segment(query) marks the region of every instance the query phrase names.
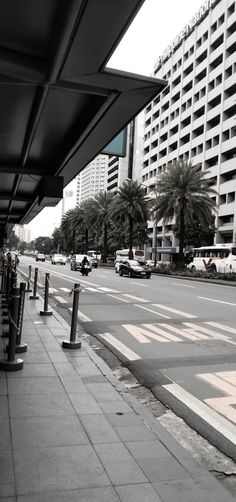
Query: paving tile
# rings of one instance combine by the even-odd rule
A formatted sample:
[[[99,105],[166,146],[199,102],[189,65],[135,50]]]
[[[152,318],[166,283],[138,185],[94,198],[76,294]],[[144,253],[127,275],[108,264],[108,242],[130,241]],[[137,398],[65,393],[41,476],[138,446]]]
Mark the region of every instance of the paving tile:
[[[119,438],[115,431],[105,416],[101,415],[80,415],[80,418],[89,436],[91,441],[93,444],[98,443],[103,443],[120,442]]]
[[[75,357],[71,359],[73,365],[76,369],[78,373],[81,377],[85,376],[100,375],[100,371],[90,359],[89,357]]]
[[[10,450],[5,450],[1,449],[0,452],[0,486],[1,488],[3,484],[3,490],[6,485],[10,485],[14,483],[14,477],[12,453]],[[11,495],[15,495],[15,493],[11,493]]]
[[[0,418],[8,418],[9,415],[8,400],[7,396],[0,396]]]
[[[157,482],[153,483],[153,486],[163,502],[209,502],[209,499],[199,486],[196,484],[192,478],[190,479],[186,479],[171,481],[167,481]]]
[[[139,484],[123,486],[116,486],[116,490],[120,498],[121,502],[163,502],[163,500],[159,497],[154,489],[150,484],[146,483],[147,484]],[[177,502],[174,497],[171,502]]]
[[[107,414],[106,416],[111,423],[114,427],[131,426],[138,426],[143,425],[143,423],[139,416],[136,413],[132,412],[134,413],[116,414]]]
[[[77,416],[72,416],[63,417],[65,416],[41,417],[15,418],[11,419],[12,439],[13,448],[15,449],[38,448],[52,446],[64,446],[84,444],[88,444],[88,438]]]
[[[101,414],[103,413],[99,405],[92,396],[88,395],[88,393],[69,393],[69,398],[78,415],[97,414]]]
[[[141,441],[156,440],[156,436],[144,425],[139,425],[135,426],[130,426],[116,427],[116,430],[118,434],[123,441]]]
[[[18,497],[18,502],[82,502],[120,502],[120,497],[119,499],[113,487],[95,487],[97,488],[92,488],[75,490],[71,491],[55,492],[49,492],[45,494],[36,495],[22,496]]]
[[[169,458],[162,457],[159,459],[154,459],[156,460],[146,458],[137,460],[141,468],[149,480],[153,482],[156,481],[169,480],[169,481],[173,480],[184,479],[190,478],[190,474],[173,458],[169,457]]]
[[[152,440],[154,441],[144,441],[126,442],[126,445],[129,450],[135,459],[139,460],[140,459],[154,459],[152,460],[158,459],[161,457],[169,458],[173,458],[172,456],[164,446],[157,440]]]
[[[2,396],[7,395],[7,387],[6,378],[4,375],[4,378],[1,378],[0,383],[0,395]],[[1,356],[0,358],[1,360]]]
[[[37,364],[32,364],[28,363],[30,364],[25,364],[22,370],[17,372],[12,372],[8,374],[8,378],[14,378],[35,377],[57,376],[57,374],[54,367],[51,363],[44,363],[36,365]]]
[[[30,346],[28,350],[24,355],[24,362],[25,364],[30,363],[36,364],[43,363],[51,363],[50,359],[47,353],[45,352],[32,352],[30,348]]]
[[[130,414],[132,410],[131,409],[128,404],[124,401],[118,401],[104,402],[99,400],[99,405],[106,415],[107,414],[118,414],[116,413]]]
[[[54,365],[55,368],[57,373],[60,377],[67,377],[76,376],[76,374],[79,378],[78,374],[75,369],[71,364],[71,363],[67,361],[66,363],[61,363],[55,362]]]
[[[86,377],[82,377],[83,383],[89,384],[90,383],[107,383],[107,378],[103,375],[93,375],[91,376]]]
[[[9,380],[8,389],[9,395],[16,395],[18,396],[24,394],[44,394],[63,393],[64,391],[63,387],[58,377],[56,376],[54,377],[41,377],[36,378],[32,377],[28,377],[17,380],[13,382],[13,379]]]
[[[7,418],[3,419],[1,417],[0,422],[0,449],[10,449],[11,447],[11,441],[10,430],[9,421]]]
[[[79,375],[77,373],[76,376],[68,377],[61,376],[61,381],[67,393],[87,393],[87,391],[86,387],[83,383]]]
[[[131,456],[128,451],[123,444],[115,443],[111,443],[106,445],[96,445],[95,448],[109,477],[113,485],[143,483],[147,482],[147,478],[143,473],[139,466],[136,462]]]
[[[65,447],[43,448],[35,450],[14,450],[15,471],[17,492],[19,495],[39,493],[45,491],[58,491],[63,490],[104,486],[110,485],[110,482],[100,462],[91,445],[79,445],[81,446]]]
[[[39,395],[9,396],[10,416],[14,417],[47,416],[62,415],[64,416],[76,414],[68,397],[64,394],[46,394],[42,395],[38,394]]]

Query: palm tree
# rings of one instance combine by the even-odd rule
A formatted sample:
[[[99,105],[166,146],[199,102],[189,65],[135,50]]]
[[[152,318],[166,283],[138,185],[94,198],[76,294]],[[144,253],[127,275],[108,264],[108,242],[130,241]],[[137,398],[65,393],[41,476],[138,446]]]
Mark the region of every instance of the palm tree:
[[[147,222],[149,215],[149,199],[146,197],[145,190],[139,182],[130,180],[125,180],[118,190],[118,191],[112,202],[111,207],[111,214],[116,220],[123,221],[128,221],[129,227],[129,258],[132,259],[133,258],[133,254],[132,250],[133,246],[133,232],[135,223],[143,223]]]
[[[72,235],[73,250],[75,253],[75,237],[77,232],[85,232],[85,247],[84,252],[86,255],[88,248],[88,235],[89,229],[88,214],[90,205],[92,199],[87,199],[89,200],[83,202],[77,207],[66,212],[62,219],[61,227],[64,232],[67,239]]]
[[[156,221],[163,219],[164,224],[169,221],[175,219],[179,225],[179,248],[180,262],[184,262],[184,257],[183,252],[185,240],[185,225],[194,219],[200,220],[203,225],[209,225],[212,220],[212,212],[216,206],[215,199],[210,196],[218,194],[209,184],[209,180],[206,178],[207,172],[200,170],[199,166],[193,166],[191,161],[175,161],[166,172],[163,172],[157,180],[156,193],[156,197],[153,202],[152,213]]]
[[[112,192],[100,191],[94,198],[90,200],[87,217],[87,221],[90,225],[98,230],[103,230],[103,262],[105,263],[107,262],[108,246],[108,227],[110,219],[110,209],[111,205],[114,195]]]

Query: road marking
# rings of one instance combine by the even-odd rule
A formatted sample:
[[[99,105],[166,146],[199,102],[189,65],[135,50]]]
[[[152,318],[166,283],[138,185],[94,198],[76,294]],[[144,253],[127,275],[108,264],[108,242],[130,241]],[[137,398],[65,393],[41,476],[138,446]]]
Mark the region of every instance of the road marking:
[[[217,411],[222,415],[225,416],[233,422],[236,423],[236,412],[235,408],[236,402],[236,371],[229,371],[225,372],[219,372],[212,374],[198,374],[197,377],[204,380],[215,388],[219,389],[224,394],[228,394],[228,396],[223,396],[221,397],[204,399],[204,401]]]
[[[236,329],[223,325],[219,323],[213,322],[207,322],[203,323],[206,324],[223,330],[230,333],[235,334],[236,334]]]
[[[196,287],[194,286],[185,284],[173,283],[171,284],[174,285],[181,287],[194,288]]]
[[[54,297],[59,303],[66,304],[69,302],[63,298],[59,296],[54,296]]]
[[[86,291],[98,293],[104,293],[104,292],[92,287],[86,287],[85,290]]]
[[[130,303],[129,300],[124,299],[120,297],[118,297],[112,294],[108,294],[107,296],[109,296],[113,298],[118,299],[118,300],[123,302]]]
[[[236,428],[233,424],[213,410],[207,404],[203,403],[176,383],[161,386],[166,389],[170,393],[179,400],[200,417],[212,427],[224,436],[230,441],[234,444],[236,444]]]
[[[211,301],[213,302],[220,303],[232,306],[236,306],[236,303],[227,302],[214,299],[210,299],[212,298],[198,296],[199,300],[200,299]]]
[[[165,306],[161,304],[152,304],[152,305],[161,309],[166,310],[173,313],[180,315],[187,318],[196,318],[198,317],[191,314],[175,309],[171,307]]]
[[[154,331],[154,332],[159,334],[169,341],[179,342],[182,341],[182,340],[174,335],[171,334],[157,326],[149,324],[143,324],[144,327]],[[167,326],[168,328],[168,325],[163,324],[159,324],[159,326]],[[163,341],[167,341],[165,340],[160,340]]]
[[[62,287],[58,288],[64,292],[68,292],[69,293],[72,291],[70,289]]]
[[[128,294],[123,294],[123,296],[127,297],[134,300],[145,303],[148,303],[148,300],[144,299]]]
[[[208,339],[208,337],[204,335],[196,334],[194,331],[194,334],[192,333],[190,329],[186,329],[182,330],[164,323],[163,323],[160,325],[168,329],[173,332],[182,336],[187,339],[195,341],[199,339]]]
[[[51,294],[56,293],[59,291],[57,289],[53,288],[49,288],[49,293]]]
[[[98,335],[106,341],[121,353],[129,360],[132,361],[136,360],[141,359],[141,357],[130,349],[128,347],[118,340],[112,335],[108,333],[103,333],[105,334],[100,334]]]
[[[136,285],[144,287],[147,287],[147,284],[140,283],[136,282],[130,282],[130,284],[132,284],[136,286]]]
[[[208,329],[201,326],[190,323],[182,323],[193,330],[193,333],[201,332],[206,334],[209,335],[209,338],[212,338],[216,340],[220,340],[225,341],[233,345],[236,345],[236,342],[233,342],[227,335],[223,335],[214,331]]]
[[[171,318],[165,315],[160,313],[148,308],[141,305],[135,304],[135,306],[144,310],[146,310],[150,312],[155,314],[156,315],[163,317],[167,319],[171,319]]]
[[[92,320],[86,316],[86,315],[79,311],[78,313],[78,317],[80,321],[81,320],[84,322],[92,322]],[[72,312],[72,308],[67,309],[71,312]]]
[[[104,292],[115,293],[119,293],[121,292],[107,287],[98,287],[98,289]]]

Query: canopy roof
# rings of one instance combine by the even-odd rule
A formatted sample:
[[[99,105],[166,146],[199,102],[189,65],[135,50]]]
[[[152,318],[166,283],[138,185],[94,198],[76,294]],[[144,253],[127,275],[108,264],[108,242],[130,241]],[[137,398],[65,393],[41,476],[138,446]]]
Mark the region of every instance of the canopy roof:
[[[1,237],[14,224],[28,223],[48,204],[52,205],[60,191],[60,180],[54,178],[62,176],[61,181],[65,187],[103,148],[106,144],[164,88],[166,81],[136,75],[106,68],[106,64],[142,4],[143,0],[4,0],[0,6],[0,108],[1,112],[0,129],[0,233]]]

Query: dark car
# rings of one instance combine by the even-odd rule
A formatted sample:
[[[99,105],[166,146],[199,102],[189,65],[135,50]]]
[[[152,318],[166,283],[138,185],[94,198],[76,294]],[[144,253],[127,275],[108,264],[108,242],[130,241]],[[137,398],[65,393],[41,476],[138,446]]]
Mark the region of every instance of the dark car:
[[[148,279],[151,277],[151,271],[149,267],[144,265],[141,265],[138,261],[134,260],[128,260],[121,262],[119,266],[119,274],[120,276],[127,275],[130,277],[144,277]]]

